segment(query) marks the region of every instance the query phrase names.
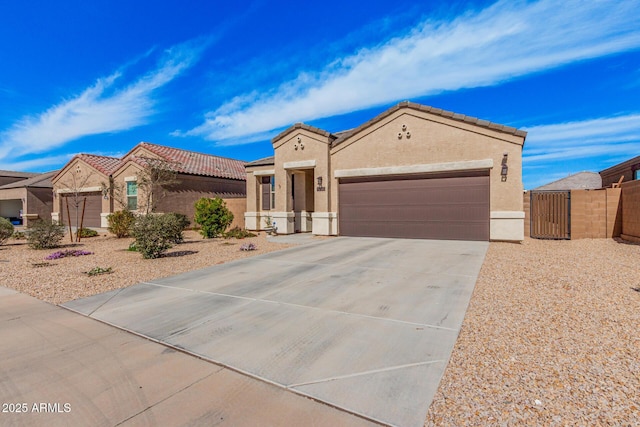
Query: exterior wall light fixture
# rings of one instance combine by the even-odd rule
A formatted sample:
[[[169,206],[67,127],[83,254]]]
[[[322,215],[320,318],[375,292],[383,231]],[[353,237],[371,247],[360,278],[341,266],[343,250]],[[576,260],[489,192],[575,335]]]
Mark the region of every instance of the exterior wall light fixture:
[[[508,153],[504,152],[506,153],[503,153],[503,156],[501,164],[501,181],[504,182],[507,180],[508,168],[507,162],[508,158]]]

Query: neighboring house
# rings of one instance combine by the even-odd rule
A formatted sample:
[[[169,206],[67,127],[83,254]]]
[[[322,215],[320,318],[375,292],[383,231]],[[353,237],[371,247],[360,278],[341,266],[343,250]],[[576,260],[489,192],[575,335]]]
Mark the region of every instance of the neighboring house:
[[[29,178],[30,178],[40,174],[37,173],[22,172],[12,171],[0,170],[0,186],[23,180]]]
[[[510,127],[410,102],[403,102],[354,129],[334,134],[305,124],[295,124],[273,139],[274,156],[247,164],[247,209],[245,220],[248,229],[257,230],[264,229],[268,220],[275,221],[278,233],[310,232],[320,235],[335,235],[468,240],[497,240],[520,241],[524,239],[524,218],[522,194],[522,150],[527,132]]]
[[[612,184],[617,183],[623,176],[623,182],[635,180],[640,180],[640,155],[624,162],[615,165],[599,172],[599,173],[602,178],[602,183],[603,187],[610,187]]]
[[[23,177],[0,186],[0,217],[4,217],[10,219],[14,224],[27,226],[29,222],[38,219],[50,218],[53,206],[53,200],[52,185],[51,178],[59,171],[53,171],[41,174],[29,173],[12,173],[15,175],[19,174],[24,176]],[[4,170],[0,174],[0,179],[8,177]]]
[[[566,177],[541,186],[534,189],[534,191],[563,191],[574,190],[595,189],[599,189],[603,187],[602,183],[602,179],[599,173],[583,171]]]
[[[163,162],[175,172],[178,183],[156,191],[156,199],[152,201],[156,212],[176,212],[185,214],[193,221],[195,201],[202,197],[220,197],[226,199],[236,219],[234,224],[243,226],[244,202],[246,185],[244,168],[245,162],[237,160],[158,145],[142,141],[121,158],[84,154],[76,155],[60,172],[53,180],[56,197],[52,219],[68,223],[67,217],[71,217],[72,226],[76,224],[75,213],[75,201],[79,201],[79,212],[85,206],[84,227],[106,227],[108,214],[127,207],[133,211],[144,211],[143,201],[146,195],[138,192],[137,181],[150,159],[157,159]],[[70,207],[67,215],[67,203]]]

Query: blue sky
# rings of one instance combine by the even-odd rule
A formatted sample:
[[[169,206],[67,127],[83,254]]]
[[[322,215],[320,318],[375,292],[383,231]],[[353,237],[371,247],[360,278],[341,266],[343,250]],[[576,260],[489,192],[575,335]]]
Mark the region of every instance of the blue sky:
[[[528,130],[523,156],[525,189],[531,188],[583,170],[597,171],[640,154],[640,0],[596,1],[422,1],[408,0],[356,2],[327,0],[322,2],[250,1],[231,2],[119,0],[0,2],[0,169],[43,172],[61,167],[78,151],[119,157],[141,140],[251,161],[272,154],[270,138],[299,120],[332,132],[353,128],[402,100],[409,100]]]

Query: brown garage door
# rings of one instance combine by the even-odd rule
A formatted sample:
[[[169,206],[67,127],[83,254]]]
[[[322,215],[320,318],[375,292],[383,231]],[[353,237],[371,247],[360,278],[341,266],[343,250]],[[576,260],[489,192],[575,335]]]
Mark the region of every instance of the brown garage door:
[[[383,237],[489,241],[489,220],[490,216],[489,199],[489,171],[483,171],[453,175],[409,176],[355,178],[341,179],[339,186],[339,234],[347,236]]]
[[[101,227],[101,219],[100,214],[102,210],[102,197],[100,192],[89,192],[87,193],[81,193],[77,199],[79,201],[78,214],[78,222],[82,222],[83,227]],[[66,226],[68,223],[66,202],[68,198],[69,210],[69,215],[71,219],[71,225],[76,227],[75,197],[72,195],[68,195],[62,194],[62,204],[61,208],[62,220]],[[86,204],[83,222],[81,219],[82,217],[83,201],[86,196]]]

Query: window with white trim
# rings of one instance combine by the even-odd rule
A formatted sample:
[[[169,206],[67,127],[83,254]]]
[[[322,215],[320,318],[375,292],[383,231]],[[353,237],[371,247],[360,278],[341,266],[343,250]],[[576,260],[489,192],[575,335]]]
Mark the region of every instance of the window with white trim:
[[[138,199],[137,194],[137,181],[127,181],[126,186],[127,206],[129,210],[137,210],[138,206],[137,203]]]

